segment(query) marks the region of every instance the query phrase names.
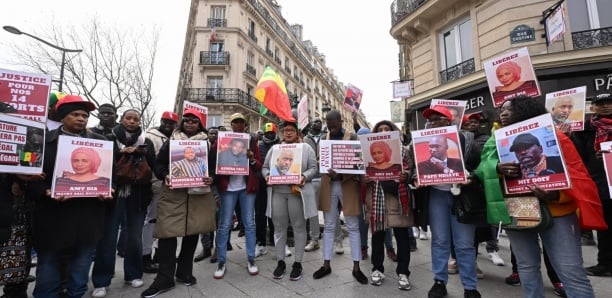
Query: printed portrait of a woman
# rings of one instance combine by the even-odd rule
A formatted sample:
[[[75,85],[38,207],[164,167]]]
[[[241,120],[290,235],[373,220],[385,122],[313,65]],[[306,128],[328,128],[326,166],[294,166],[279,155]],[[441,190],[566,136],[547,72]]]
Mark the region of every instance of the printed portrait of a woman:
[[[98,176],[98,170],[102,161],[99,154],[94,149],[87,147],[78,147],[71,152],[70,159],[70,164],[73,171],[63,171],[62,175],[56,179],[56,188],[75,186],[97,187],[97,191],[104,191],[109,189],[110,179],[105,177]]]
[[[508,98],[520,95],[535,96],[539,95],[537,84],[535,80],[529,80],[525,81],[521,79],[521,68],[517,62],[509,61],[498,66],[496,70],[496,78],[502,86],[496,86],[493,96],[495,102],[500,102]]]
[[[400,164],[394,164],[391,162],[393,151],[389,145],[389,144],[383,141],[376,141],[370,144],[370,154],[373,161],[369,162],[366,168],[366,173],[387,172],[393,172],[402,170]]]

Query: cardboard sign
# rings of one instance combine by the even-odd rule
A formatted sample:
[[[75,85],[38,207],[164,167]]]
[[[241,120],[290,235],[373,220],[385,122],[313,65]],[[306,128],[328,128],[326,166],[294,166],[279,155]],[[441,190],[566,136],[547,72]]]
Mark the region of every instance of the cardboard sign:
[[[458,100],[440,99],[432,99],[430,104],[430,108],[437,106],[443,106],[447,108],[453,115],[453,119],[450,124],[456,125],[459,129],[462,123],[462,119],[465,112],[467,101]]]
[[[360,141],[363,154],[366,176],[371,180],[397,180],[403,171],[401,151],[402,149],[398,131],[385,132],[361,135],[358,136]]]
[[[247,151],[249,150],[250,136],[248,133],[239,133],[224,131],[218,131],[217,150],[217,155],[216,174],[223,175],[249,175],[249,161],[247,155]]]
[[[66,197],[97,197],[100,195],[107,197],[111,197],[111,184],[113,161],[113,142],[109,141],[94,139],[73,137],[65,135],[60,135],[58,139],[58,147],[54,172],[53,175],[51,195],[53,198]]]
[[[551,113],[554,123],[557,128],[561,128],[562,125],[568,125],[570,131],[580,131],[584,130],[585,110],[586,86],[558,91],[546,94],[546,107]]]
[[[169,169],[170,183],[173,188],[197,187],[204,186],[203,177],[208,177],[208,142],[205,140],[170,140],[170,159]]]
[[[348,84],[346,91],[345,99],[343,104],[344,108],[352,112],[357,112],[359,109],[361,104],[363,93],[363,91],[355,86]]]
[[[320,173],[327,173],[329,168],[331,168],[336,172],[342,174],[365,174],[365,167],[363,159],[363,154],[361,148],[361,143],[358,141],[323,140],[322,140],[319,142],[319,154],[320,158],[319,169]]]
[[[564,160],[558,142],[553,121],[549,113],[495,130],[495,137],[500,163],[519,163],[520,171],[517,178],[503,177],[506,194],[531,193],[530,186],[536,185],[545,190],[553,190],[566,189],[571,187]]]
[[[459,139],[458,131],[456,126],[445,126],[447,127],[434,128],[416,131],[412,131],[415,160],[417,164],[417,177],[419,185],[428,185],[458,183],[465,183],[467,180],[461,147]]]
[[[24,118],[38,122],[46,123],[50,85],[52,81],[50,76],[42,74],[37,74],[15,71],[4,69],[0,69],[0,112]]]
[[[6,173],[27,174],[41,174],[43,163],[45,139],[45,127],[44,123],[11,116],[0,113],[0,172]]]
[[[302,152],[304,144],[298,143],[300,144],[280,144],[274,145],[271,149],[272,151],[270,157],[270,170],[268,182],[269,185],[280,184],[300,184],[302,177]]]

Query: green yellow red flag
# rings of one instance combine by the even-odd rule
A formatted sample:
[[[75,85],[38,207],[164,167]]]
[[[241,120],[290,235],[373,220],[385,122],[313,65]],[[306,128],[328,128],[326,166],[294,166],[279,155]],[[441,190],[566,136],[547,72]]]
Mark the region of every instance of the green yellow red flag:
[[[295,122],[296,120],[292,115],[291,108],[285,85],[280,75],[269,66],[267,66],[260,79],[255,90],[255,97],[263,106],[283,120]]]

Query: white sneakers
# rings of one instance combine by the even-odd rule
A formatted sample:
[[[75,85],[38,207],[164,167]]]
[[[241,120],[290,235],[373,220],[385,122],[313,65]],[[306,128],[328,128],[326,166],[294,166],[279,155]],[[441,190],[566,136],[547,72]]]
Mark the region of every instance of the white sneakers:
[[[498,266],[504,266],[505,264],[504,260],[499,256],[498,252],[494,252],[496,251],[489,253],[489,258],[493,263],[494,264]]]
[[[405,274],[399,274],[398,287],[401,290],[403,290],[407,291],[411,289],[411,285],[409,281],[408,276]]]
[[[318,240],[310,240],[307,245],[306,245],[304,250],[307,252],[313,251],[319,249],[320,247]]]
[[[385,277],[384,273],[381,272],[377,270],[376,270],[372,272],[371,277],[371,282],[370,282],[372,285],[379,286],[382,284]]]
[[[95,288],[92,293],[91,296],[94,297],[105,297],[107,293],[105,286],[100,288]]]
[[[143,286],[144,283],[142,279],[133,279],[135,280],[127,281],[125,283],[130,285],[134,288],[138,288]]]
[[[428,236],[426,231],[425,231],[421,228],[419,228],[419,239],[422,240],[428,240]]]
[[[285,247],[285,256],[288,257],[292,256],[292,253],[289,248],[287,244]]]
[[[226,267],[224,263],[218,263],[218,267],[214,273],[214,278],[216,279],[220,279],[224,277],[226,271]]]
[[[258,272],[258,267],[256,265],[254,261],[248,261],[247,266],[248,271],[250,275],[257,275],[259,271]]]
[[[268,253],[267,248],[264,246],[257,245],[255,251],[255,256],[256,258],[260,256],[265,255]]]
[[[341,241],[335,241],[334,248],[335,253],[340,255],[343,254],[344,254],[344,250],[343,245]]]

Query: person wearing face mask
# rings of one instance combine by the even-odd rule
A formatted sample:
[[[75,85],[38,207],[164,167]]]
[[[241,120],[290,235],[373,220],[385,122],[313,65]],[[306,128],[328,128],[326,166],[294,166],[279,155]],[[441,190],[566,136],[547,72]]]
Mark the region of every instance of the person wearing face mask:
[[[162,182],[154,176],[152,179],[152,199],[146,211],[145,223],[143,227],[142,239],[143,245],[143,273],[156,273],[158,269],[158,264],[154,260],[152,255],[153,251],[152,247],[154,242],[153,233],[155,227],[155,223],[157,204],[159,198],[159,194],[162,186]],[[171,135],[176,128],[178,120],[178,115],[171,111],[164,111],[161,116],[160,123],[158,127],[149,128],[146,133],[146,138],[152,141],[155,157],[157,155],[162,145]]]
[[[118,182],[116,186],[116,206],[107,208],[105,234],[98,244],[92,276],[92,281],[95,287],[91,297],[105,297],[112,278],[115,274],[115,248],[118,230],[122,218],[126,218],[126,224],[121,227],[127,231],[126,254],[124,260],[124,282],[135,288],[141,287],[144,283],[142,279],[143,273],[142,236],[145,214],[153,194],[150,181],[143,183],[124,183]],[[153,143],[145,137],[145,133],[141,127],[141,113],[133,109],[124,111],[119,124],[112,131],[112,137],[120,152],[114,157],[118,160],[123,156],[129,156],[133,159],[139,160],[148,164],[149,168],[153,168],[155,160],[155,155]]]

